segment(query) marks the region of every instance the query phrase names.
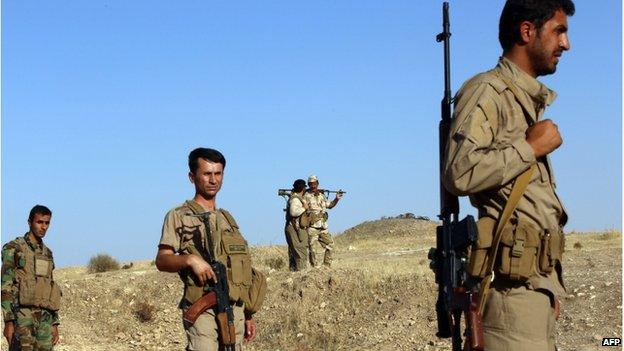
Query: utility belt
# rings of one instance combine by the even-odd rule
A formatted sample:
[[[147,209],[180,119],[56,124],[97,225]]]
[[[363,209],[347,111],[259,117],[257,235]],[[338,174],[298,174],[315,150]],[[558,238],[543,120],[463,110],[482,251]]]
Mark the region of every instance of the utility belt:
[[[495,276],[514,281],[525,281],[536,273],[545,274],[551,273],[557,264],[561,262],[565,246],[565,236],[560,228],[548,229],[538,229],[529,221],[511,218],[502,230],[498,250],[491,250],[496,228],[496,220],[489,217],[482,217],[477,221],[478,239],[473,245],[467,271],[473,277],[484,278],[488,273],[488,256],[493,251],[497,252],[494,267]]]

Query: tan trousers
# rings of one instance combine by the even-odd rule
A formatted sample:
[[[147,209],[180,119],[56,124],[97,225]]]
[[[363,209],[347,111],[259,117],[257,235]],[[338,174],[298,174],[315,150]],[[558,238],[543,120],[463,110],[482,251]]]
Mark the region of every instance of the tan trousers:
[[[301,270],[307,267],[308,255],[308,236],[307,231],[302,229],[296,230],[292,224],[288,223],[285,228],[285,232],[286,240],[288,245],[289,267],[290,270],[295,271]]]
[[[219,346],[217,326],[213,309],[207,309],[196,321],[193,325],[189,326],[184,322],[188,343],[186,350],[209,351],[214,351],[223,350]],[[243,350],[242,346],[244,334],[244,307],[234,306],[234,320],[236,335],[236,344],[235,349],[238,351]]]
[[[548,291],[536,291],[528,289],[523,285],[511,287],[507,286],[495,286],[495,281],[489,292],[484,309],[483,322],[485,342],[485,350],[490,351],[522,351],[526,350],[537,351],[555,351],[555,320],[554,309],[551,304],[551,298]]]
[[[317,267],[321,265],[320,258],[323,255],[323,265],[330,266],[332,262],[332,253],[334,242],[332,237],[327,229],[315,228],[308,228],[309,253],[311,266]]]

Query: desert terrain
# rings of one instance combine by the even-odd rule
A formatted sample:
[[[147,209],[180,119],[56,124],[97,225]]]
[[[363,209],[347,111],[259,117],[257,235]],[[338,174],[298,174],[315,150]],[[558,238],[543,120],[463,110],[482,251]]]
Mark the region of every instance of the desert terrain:
[[[435,244],[435,222],[415,219],[384,219],[365,222],[337,235],[334,265],[331,269],[322,268],[293,273],[287,270],[286,246],[253,247],[254,265],[267,275],[269,289],[262,310],[255,316],[259,331],[257,339],[245,346],[247,350],[450,350],[450,342],[435,337],[436,321],[435,311],[436,287],[427,256],[428,249]],[[158,272],[151,261],[133,262],[132,267],[104,273],[88,274],[84,266],[55,270],[55,276],[63,290],[61,342],[55,349],[60,351],[123,350],[184,350],[185,338],[177,305],[182,293],[182,286],[177,275]],[[622,337],[621,250],[621,233],[610,231],[598,233],[567,233],[564,275],[568,292],[557,328],[559,350],[602,350],[600,343],[603,337]],[[7,350],[7,343],[2,339],[2,349]]]

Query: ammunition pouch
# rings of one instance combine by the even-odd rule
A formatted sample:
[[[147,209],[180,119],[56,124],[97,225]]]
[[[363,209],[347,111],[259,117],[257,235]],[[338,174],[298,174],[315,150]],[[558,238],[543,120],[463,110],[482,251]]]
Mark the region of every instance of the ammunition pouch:
[[[565,238],[560,230],[538,230],[529,222],[512,218],[502,230],[500,244],[494,268],[495,275],[513,281],[525,281],[536,273],[546,274],[552,272],[553,268],[561,261],[565,243]],[[473,244],[467,270],[469,275],[483,279],[487,274],[487,261],[490,254],[496,222],[493,218],[483,217],[477,222],[478,232],[477,241]]]
[[[313,214],[307,211],[306,211],[299,217],[299,226],[302,230],[303,229],[309,228],[312,223],[314,223],[313,219],[312,218]]]
[[[219,257],[219,260],[225,264],[227,268],[227,275],[230,299],[232,301],[237,301],[244,298],[252,283],[252,279],[251,256],[248,248],[247,243],[243,237],[239,235],[230,235],[224,234],[222,237],[222,246],[225,257]]]
[[[251,315],[257,312],[261,307],[266,295],[267,289],[267,285],[265,276],[258,270],[252,269],[252,282],[247,295],[243,298],[245,307],[245,313]]]

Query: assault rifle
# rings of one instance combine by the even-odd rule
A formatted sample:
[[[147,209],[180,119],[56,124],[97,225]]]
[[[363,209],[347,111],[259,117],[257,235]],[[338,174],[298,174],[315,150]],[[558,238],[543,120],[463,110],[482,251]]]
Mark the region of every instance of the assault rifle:
[[[216,260],[213,255],[214,251],[209,221],[210,211],[205,213],[190,215],[188,216],[198,217],[202,219],[205,229],[205,242],[196,244],[191,250],[191,254],[196,254],[203,258],[211,267],[218,281],[211,286],[207,282],[204,286],[204,295],[189,307],[183,315],[183,320],[193,325],[198,317],[209,308],[215,308],[215,312],[218,329],[219,337],[225,351],[234,351],[236,342],[236,335],[235,331],[233,309],[229,302],[229,291],[226,268],[224,264]]]
[[[444,43],[444,96],[441,103],[441,120],[439,124],[439,147],[440,203],[441,212],[439,217],[443,225],[436,227],[436,248],[431,248],[428,256],[431,261],[430,267],[434,270],[436,282],[438,286],[438,296],[436,304],[437,324],[438,330],[436,335],[441,338],[452,338],[452,351],[462,351],[461,318],[465,314],[465,332],[466,342],[464,350],[483,350],[483,337],[481,325],[481,319],[476,307],[476,295],[467,286],[468,277],[466,270],[469,248],[477,237],[477,230],[474,218],[470,215],[458,222],[459,210],[459,202],[457,197],[446,190],[442,182],[445,148],[449,137],[451,122],[451,107],[452,101],[450,83],[450,40],[449,7],[448,2],[443,2],[443,32],[436,36],[436,41]]]

